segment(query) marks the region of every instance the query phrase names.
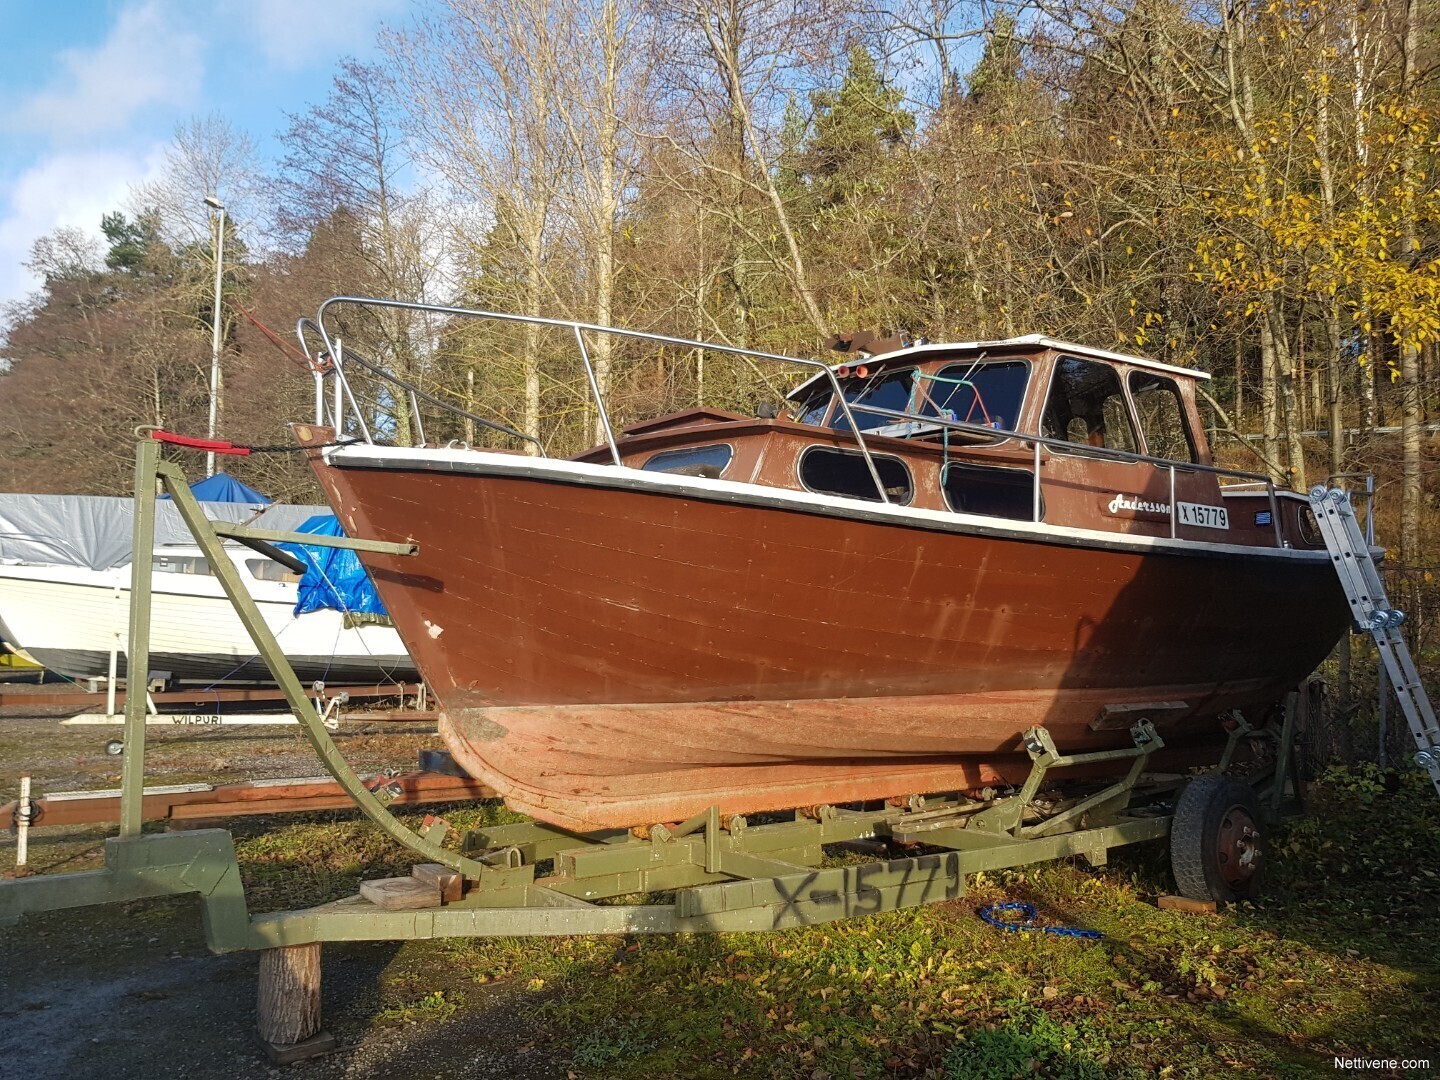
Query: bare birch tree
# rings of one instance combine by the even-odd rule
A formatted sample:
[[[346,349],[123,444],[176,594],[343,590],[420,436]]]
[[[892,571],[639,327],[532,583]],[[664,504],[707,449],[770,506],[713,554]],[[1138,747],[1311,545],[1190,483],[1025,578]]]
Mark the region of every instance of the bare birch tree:
[[[485,210],[493,223],[504,223],[520,248],[524,270],[520,305],[526,314],[540,314],[550,293],[546,263],[553,209],[563,162],[555,115],[562,59],[559,5],[552,0],[521,0],[501,6],[481,0],[448,0],[435,15],[421,20],[407,31],[387,33],[383,42],[405,93],[419,154],[457,190]],[[541,335],[537,327],[526,326],[521,356],[524,400],[522,428],[530,436],[541,437]],[[456,239],[474,246],[478,238],[464,233]]]
[[[777,181],[777,127],[782,127],[783,106],[796,95],[795,75],[827,52],[827,63],[843,48],[843,7],[802,0],[665,0],[664,12],[676,31],[669,71],[674,90],[688,98],[692,118],[687,132],[676,137],[676,144],[700,169],[722,175],[736,193],[753,192],[769,210],[770,228],[759,230],[745,221],[740,197],[727,209],[733,226],[756,241],[785,275],[805,317],[819,339],[830,334],[829,321],[820,304],[792,216]],[[724,136],[731,152],[717,155],[713,152],[715,136]],[[774,233],[781,243],[777,251],[763,234]]]
[[[341,212],[353,218],[365,282],[336,280],[332,286],[335,292],[352,292],[361,287],[388,298],[421,302],[431,293],[443,256],[444,240],[429,191],[413,174],[408,147],[402,135],[402,117],[391,80],[381,68],[343,59],[327,100],[302,114],[292,114],[280,140],[287,150],[275,188],[277,228],[303,245],[318,224]],[[367,343],[403,380],[424,382],[420,322],[411,312],[384,307],[374,312],[375,330]],[[390,408],[397,439],[403,443],[411,441],[411,418],[404,408]]]
[[[622,226],[623,195],[640,178],[648,151],[654,107],[653,79],[655,30],[646,17],[646,10],[634,0],[584,0],[567,6],[561,30],[567,62],[560,66],[555,106],[571,176],[564,202],[579,232],[581,272],[588,290],[591,321],[607,326],[614,322],[617,275],[616,238]],[[598,389],[603,401],[610,389],[615,338],[601,333],[589,341]],[[598,443],[605,435],[597,412],[594,436]]]
[[[167,148],[160,176],[133,189],[127,201],[133,213],[159,212],[162,235],[172,244],[209,244],[213,230],[211,211],[203,201],[206,195],[219,195],[225,203],[231,223],[264,226],[264,191],[266,182],[254,140],[216,113],[179,123]]]
[[[167,298],[193,319],[195,331],[209,331],[218,297],[214,296],[215,259],[223,254],[225,265],[219,268],[220,276],[233,275],[243,260],[241,247],[252,228],[264,230],[263,195],[265,180],[254,141],[216,113],[179,123],[164,156],[164,166],[159,178],[132,189],[128,201],[137,219],[149,217],[155,223],[157,234],[175,248],[201,252],[209,264],[208,273],[190,276],[188,289]],[[216,383],[216,408],[222,431],[226,378],[235,317],[221,301],[221,362]],[[207,379],[211,361],[209,342],[197,334],[192,362],[197,375]],[[217,220],[205,197],[217,196],[225,203],[225,243],[217,249],[214,233]]]
[[[1422,499],[1420,349],[1413,332],[1407,327],[1399,334],[1402,441],[1402,473],[1401,548],[1403,561],[1412,566],[1418,561],[1420,550],[1420,516]],[[1412,132],[1406,131],[1401,134],[1403,145],[1400,161],[1400,249],[1397,258],[1408,264],[1414,263],[1422,247],[1418,234],[1416,209],[1417,157]],[[1400,99],[1405,100],[1413,94],[1418,71],[1420,12],[1418,0],[1406,0],[1401,51]]]

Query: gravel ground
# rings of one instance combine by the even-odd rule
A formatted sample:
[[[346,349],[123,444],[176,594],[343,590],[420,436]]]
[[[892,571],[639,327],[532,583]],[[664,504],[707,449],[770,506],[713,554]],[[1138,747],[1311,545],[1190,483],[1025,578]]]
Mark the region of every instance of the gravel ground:
[[[197,900],[182,898],[49,913],[0,930],[0,1079],[105,1076],[111,1080],[288,1076],[301,1080],[382,1075],[398,1078],[564,1076],[566,1070],[547,1053],[545,1032],[528,1029],[508,1003],[519,990],[502,981],[467,991],[473,1006],[443,1025],[416,1023],[376,1024],[387,972],[402,959],[406,968],[422,965],[437,943],[331,945],[325,949],[323,1016],[342,1048],[328,1057],[276,1070],[261,1055],[255,1033],[256,956],[248,953],[214,956],[203,945]],[[317,775],[323,770],[296,727],[168,728],[147,728],[147,783],[151,785]],[[16,797],[21,773],[32,775],[35,793],[118,787],[120,759],[106,755],[103,743],[119,734],[114,728],[60,726],[58,720],[79,710],[22,704],[0,706],[0,804]],[[406,728],[347,724],[336,743],[360,772],[391,766],[413,768],[421,749],[439,746],[439,737]],[[102,843],[114,826],[37,828],[31,835],[30,867],[37,873],[91,869],[101,865]],[[55,691],[60,688],[0,683],[5,698]],[[0,870],[10,871],[15,854],[14,836],[0,833]]]
[[[0,980],[8,989],[0,1012],[0,1078],[105,1077],[109,1080],[222,1080],[226,1078],[284,1076],[300,1080],[333,1080],[383,1075],[400,1080],[438,1078],[564,1077],[566,1070],[547,1053],[545,1033],[528,1026],[509,1005],[516,989],[503,982],[470,990],[470,1007],[441,1025],[415,1023],[374,1026],[386,972],[401,950],[434,949],[431,943],[326,946],[322,1004],[325,1028],[339,1038],[340,1050],[325,1057],[283,1068],[269,1066],[255,1036],[256,956],[248,953],[213,956],[204,948],[195,902],[177,900],[57,913],[25,920],[20,927],[0,931]]]
[[[84,708],[24,705],[25,697],[61,692],[69,687],[47,683],[39,685],[0,682],[0,699],[20,702],[0,707],[0,799],[13,798],[22,772],[33,776],[36,792],[100,788],[118,785],[120,759],[104,754],[104,743],[121,736],[116,726],[63,727],[58,721],[80,712],[104,712],[104,695],[95,695],[95,704]],[[231,727],[147,726],[147,785],[193,782],[232,783],[250,779],[318,775],[324,771],[297,726]],[[420,749],[439,746],[438,736],[424,726],[345,723],[336,740],[354,766],[362,772],[392,765],[414,769]],[[256,711],[256,706],[230,706]]]

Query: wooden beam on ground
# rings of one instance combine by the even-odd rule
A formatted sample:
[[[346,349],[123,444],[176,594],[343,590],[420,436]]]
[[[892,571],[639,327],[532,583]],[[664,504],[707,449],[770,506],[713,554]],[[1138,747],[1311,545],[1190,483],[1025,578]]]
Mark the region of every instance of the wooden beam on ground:
[[[1201,900],[1175,895],[1160,895],[1157,899],[1157,906],[1163,910],[1172,910],[1195,914],[1213,914],[1217,912],[1218,906],[1215,900]]]
[[[284,701],[284,692],[274,687],[257,686],[245,688],[203,689],[180,689],[153,693],[149,696],[158,705],[167,703],[245,702]],[[39,707],[64,706],[86,706],[105,699],[105,692],[70,691],[61,693],[28,693],[22,692],[0,693],[0,707],[34,706]],[[419,685],[387,683],[358,686],[327,686],[325,692],[328,698],[345,692],[350,698],[413,697],[419,693]],[[116,689],[116,706],[124,704],[126,691]]]
[[[376,710],[374,711],[344,712],[339,715],[339,720],[344,723],[365,723],[369,722],[390,723],[438,723],[440,716],[439,710]]]
[[[353,808],[354,803],[329,776],[256,781],[220,786],[197,784],[145,788],[142,805],[142,819],[181,821]],[[118,821],[121,794],[116,790],[57,793],[32,799],[32,826],[91,824]],[[477,780],[425,772],[410,772],[378,783],[399,789],[390,805],[414,805],[494,798],[497,793]],[[0,828],[13,821],[18,805],[13,802],[0,806]]]

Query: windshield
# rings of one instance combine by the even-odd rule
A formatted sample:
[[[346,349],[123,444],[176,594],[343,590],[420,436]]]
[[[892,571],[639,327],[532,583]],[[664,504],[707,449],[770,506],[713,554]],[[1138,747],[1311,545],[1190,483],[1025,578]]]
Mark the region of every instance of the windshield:
[[[1029,374],[1029,364],[1024,361],[1007,361],[987,364],[957,364],[948,366],[933,375],[921,374],[917,376],[916,403],[914,410],[916,414],[1012,431],[1017,423]]]
[[[851,405],[856,425],[863,431],[894,424],[897,418],[862,411],[855,406],[868,406],[903,413],[908,410],[914,371],[909,369],[875,376],[864,382],[856,380],[842,386],[846,401]],[[849,430],[850,425],[844,414],[837,409],[830,425],[837,430]]]
[[[1022,359],[988,363],[972,362],[952,364],[932,374],[909,368],[875,375],[866,380],[852,379],[841,384],[860,430],[867,431],[903,423],[895,417],[863,411],[866,406],[914,415],[986,426],[1002,430],[1016,430],[1030,373],[1030,364]],[[796,409],[800,423],[815,425],[824,424],[834,395],[824,388],[813,393]],[[835,408],[829,425],[838,430],[850,430],[843,412]]]
[[[818,425],[823,423],[833,396],[827,388],[810,396],[795,410],[798,422],[810,425]]]

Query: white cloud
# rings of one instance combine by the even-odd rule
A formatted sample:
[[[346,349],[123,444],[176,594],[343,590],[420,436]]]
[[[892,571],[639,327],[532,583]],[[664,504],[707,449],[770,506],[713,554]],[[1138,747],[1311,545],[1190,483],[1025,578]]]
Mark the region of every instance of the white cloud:
[[[375,40],[376,24],[382,17],[404,10],[406,0],[252,0],[232,0],[232,10],[243,12],[267,60],[275,66],[291,70],[315,63],[328,64],[336,54],[369,46]]]
[[[11,123],[19,129],[43,132],[59,139],[123,130],[138,111],[155,104],[183,105],[197,99],[202,79],[204,42],[199,35],[183,29],[186,20],[163,0],[148,0],[122,9],[107,38],[97,46],[62,50],[54,63],[64,73],[21,104]]]
[[[28,260],[34,241],[60,227],[76,227],[98,237],[101,215],[123,207],[130,187],[157,176],[163,165],[163,145],[157,144],[139,153],[110,151],[65,152],[46,157],[22,173],[8,189],[8,205],[0,218],[0,303],[21,299],[42,284],[20,264]]]

